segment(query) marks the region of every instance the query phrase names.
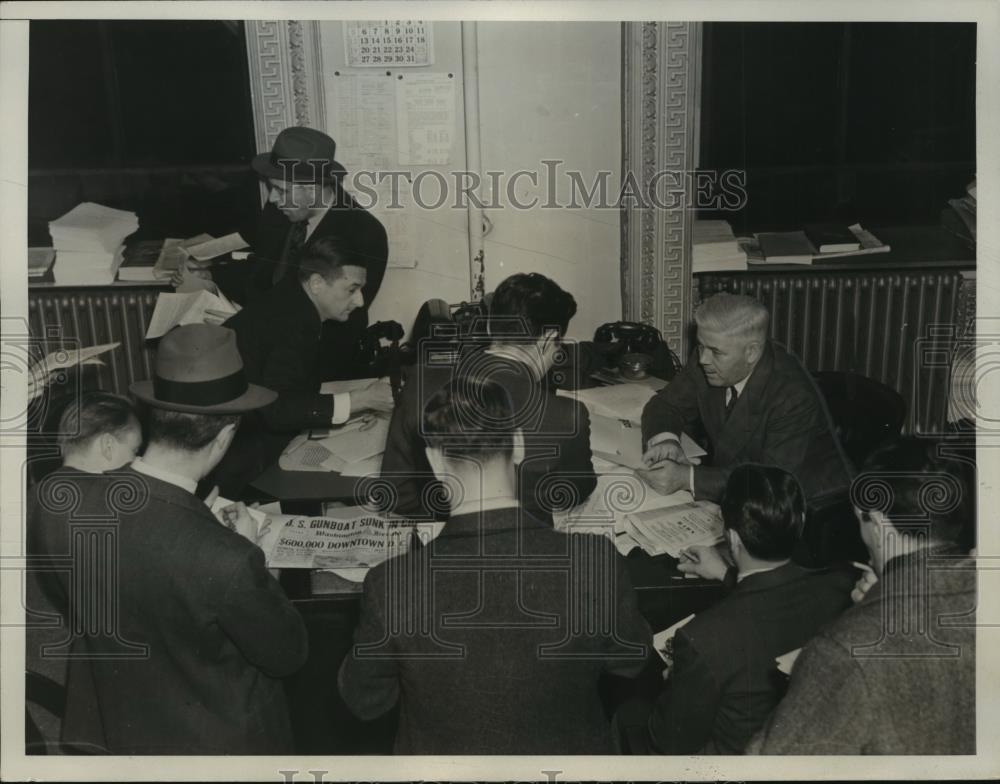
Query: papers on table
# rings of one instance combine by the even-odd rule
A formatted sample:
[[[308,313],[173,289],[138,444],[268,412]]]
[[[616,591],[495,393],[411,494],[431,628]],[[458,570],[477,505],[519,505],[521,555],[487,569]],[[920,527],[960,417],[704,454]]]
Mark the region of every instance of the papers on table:
[[[28,248],[28,275],[29,279],[43,277],[51,266],[55,258],[55,249],[46,247],[36,247],[34,248]]]
[[[68,213],[48,224],[56,254],[53,275],[55,282],[60,285],[106,285],[112,283],[123,258],[122,245],[124,239],[138,228],[138,220],[134,213],[110,208],[90,202],[86,202],[76,206]]]
[[[180,245],[186,256],[199,261],[207,261],[220,256],[249,247],[247,243],[239,233],[232,233],[220,238],[213,238],[209,235],[201,235],[185,242]]]
[[[204,322],[208,310],[218,311],[228,316],[235,314],[239,308],[221,293],[215,294],[208,291],[198,291],[189,293],[160,293],[146,335],[146,339],[157,339],[176,326]]]
[[[586,406],[591,416],[601,416],[617,419],[624,419],[637,422],[641,419],[642,410],[647,402],[656,392],[654,384],[644,383],[624,383],[571,391],[559,390],[558,395],[568,397],[574,397]]]
[[[718,505],[709,502],[701,501],[673,506],[669,508],[638,512],[625,516],[625,529],[644,551],[653,555],[669,554],[676,559],[682,550],[693,545],[712,545],[722,540],[723,524]]]
[[[632,469],[649,468],[642,462],[643,448],[641,428],[638,422],[599,416],[594,416],[591,421],[591,448],[595,456]],[[700,458],[706,454],[705,450],[686,434],[681,433],[681,447],[688,459],[697,464]]]
[[[295,471],[334,471],[349,476],[366,476],[379,470],[387,438],[389,423],[387,418],[372,415],[352,419],[342,426],[319,432],[315,431],[297,436],[286,448],[279,459],[279,466],[282,470]]]

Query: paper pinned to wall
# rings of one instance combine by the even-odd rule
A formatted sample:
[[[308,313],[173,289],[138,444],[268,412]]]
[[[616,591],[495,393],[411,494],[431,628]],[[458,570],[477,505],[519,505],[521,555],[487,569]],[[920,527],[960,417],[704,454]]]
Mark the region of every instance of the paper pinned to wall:
[[[432,22],[423,20],[345,20],[343,24],[345,49],[348,67],[430,66],[434,62],[433,33]]]
[[[396,107],[399,163],[403,165],[444,165],[450,163],[451,152],[455,136],[456,117],[455,112],[455,79],[447,73],[410,74],[398,81],[396,93]]]
[[[396,133],[395,124],[396,100],[394,79],[381,74],[375,75],[337,72],[334,76],[328,76],[328,98],[332,107],[331,116],[333,123],[332,133],[337,142],[338,159],[351,170],[378,172],[393,168],[395,164]]]

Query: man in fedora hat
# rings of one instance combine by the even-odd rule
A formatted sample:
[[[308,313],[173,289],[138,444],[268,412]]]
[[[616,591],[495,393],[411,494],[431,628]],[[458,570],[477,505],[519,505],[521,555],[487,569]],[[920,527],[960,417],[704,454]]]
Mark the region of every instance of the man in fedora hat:
[[[212,470],[229,448],[241,416],[274,401],[274,392],[246,381],[233,331],[217,326],[195,324],[175,328],[160,340],[153,379],[132,384],[132,395],[149,406],[149,443],[143,456],[121,471],[92,477],[73,496],[76,504],[69,509],[57,492],[39,494],[56,502],[34,530],[46,555],[71,556],[74,573],[58,572],[54,586],[57,604],[69,619],[72,636],[62,737],[64,745],[121,754],[278,754],[292,751],[290,722],[281,678],[295,672],[307,658],[307,637],[302,619],[267,569],[247,514],[239,515],[231,528],[218,522],[205,503],[194,495],[198,481]],[[111,529],[113,540],[99,566],[88,571],[76,527],[89,519]],[[109,603],[99,624],[91,616],[102,601]]]
[[[358,342],[368,323],[367,308],[379,291],[387,266],[388,244],[385,229],[376,217],[360,206],[342,186],[345,169],[335,158],[336,144],[330,136],[313,128],[293,126],[279,133],[270,152],[258,154],[250,164],[268,188],[268,200],[256,225],[244,234],[254,251],[248,260],[213,270],[213,278],[225,294],[243,305],[259,298],[285,277],[294,277],[302,253],[321,239],[335,237],[340,247],[364,258],[367,277],[363,290],[364,306],[357,309],[346,322],[325,324],[323,360],[327,374],[337,378],[355,377],[364,363],[357,351]]]

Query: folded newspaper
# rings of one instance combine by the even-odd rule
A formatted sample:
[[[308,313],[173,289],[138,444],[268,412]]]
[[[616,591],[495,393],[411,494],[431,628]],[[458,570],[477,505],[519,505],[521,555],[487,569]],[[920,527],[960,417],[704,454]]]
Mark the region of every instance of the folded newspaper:
[[[203,323],[209,310],[217,311],[227,317],[236,313],[239,308],[221,293],[215,294],[205,290],[186,293],[159,293],[146,335],[146,339],[153,339],[161,337],[176,326],[197,323]]]

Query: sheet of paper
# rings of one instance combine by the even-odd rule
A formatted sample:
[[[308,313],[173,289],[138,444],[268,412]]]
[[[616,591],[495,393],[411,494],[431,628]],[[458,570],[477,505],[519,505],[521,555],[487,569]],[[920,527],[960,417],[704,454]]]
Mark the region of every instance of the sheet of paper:
[[[591,414],[636,422],[640,421],[643,408],[655,392],[651,387],[644,384],[628,383],[572,391],[558,390],[557,395],[574,397],[585,405]]]
[[[678,630],[694,619],[696,615],[692,614],[667,628],[654,634],[652,638],[655,650],[667,664],[672,664],[672,653],[670,649],[670,645]]]
[[[235,314],[238,310],[234,304],[221,294],[216,295],[206,291],[187,293],[163,293],[159,294],[145,339],[154,339],[160,337],[174,327],[180,325],[204,322],[207,310],[215,310],[227,315]]]
[[[337,140],[338,160],[353,172],[371,172],[366,176],[358,175],[367,187],[376,187],[379,183],[377,173],[393,169],[397,163],[396,148],[396,78],[383,74],[361,74],[340,72],[326,77],[327,94],[333,126],[332,132]]]
[[[799,648],[776,657],[775,661],[779,672],[790,676],[795,663],[803,649]]]
[[[349,463],[340,471],[341,475],[351,477],[376,476],[380,473],[382,464],[383,452],[365,459]]]
[[[397,86],[396,97],[397,133],[400,165],[444,165],[449,163],[456,134],[455,95],[455,79],[447,73],[431,73],[411,74],[407,73]]]
[[[723,523],[717,506],[706,502],[692,502],[662,510],[647,510],[626,515],[626,528],[644,550],[654,555],[666,553],[677,559],[682,550],[693,545],[716,543],[722,539]]]
[[[348,67],[428,66],[434,63],[433,49],[432,22],[424,20],[345,20],[343,24],[344,44]]]
[[[77,349],[61,349],[50,353],[39,363],[32,367],[31,372],[42,375],[51,373],[58,370],[85,364],[95,364],[95,358],[120,346],[119,342],[104,344]]]
[[[234,251],[247,248],[248,244],[239,233],[235,232],[220,238],[212,239],[198,244],[184,245],[187,254],[194,259],[201,261],[207,261]]]
[[[367,378],[363,379],[356,379],[332,381],[322,382],[320,390],[321,394],[332,395],[347,392],[355,391],[366,387],[378,380],[374,378]]]
[[[388,418],[377,417],[370,425],[363,428],[352,428],[346,431],[333,430],[330,435],[319,442],[333,454],[348,463],[361,461],[384,452],[389,426]]]

